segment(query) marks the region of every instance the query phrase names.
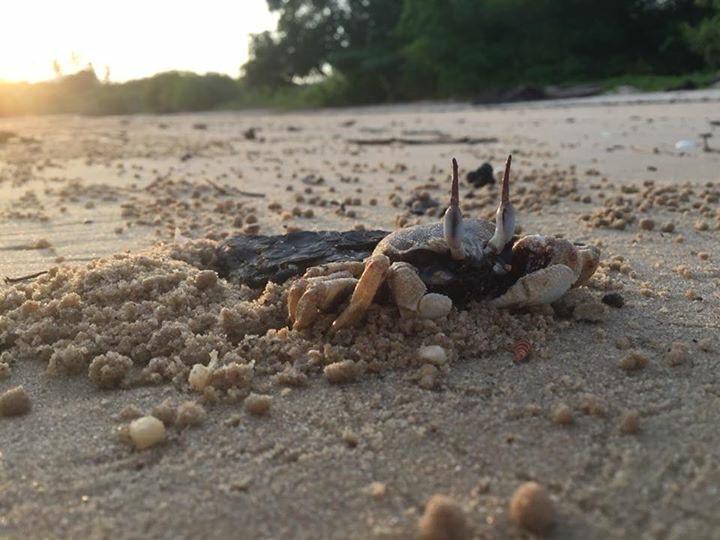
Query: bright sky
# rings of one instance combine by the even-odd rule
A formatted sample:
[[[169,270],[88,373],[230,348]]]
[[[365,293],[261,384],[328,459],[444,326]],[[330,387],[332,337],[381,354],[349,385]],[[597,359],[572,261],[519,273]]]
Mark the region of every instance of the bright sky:
[[[0,80],[15,81],[39,81],[54,77],[52,62],[57,58],[65,73],[71,73],[92,62],[99,77],[104,77],[105,67],[110,67],[110,80],[120,81],[147,76],[161,71],[179,70],[226,73],[234,77],[238,75],[240,65],[247,60],[249,34],[275,28],[276,17],[268,12],[265,0],[2,0],[0,4]]]

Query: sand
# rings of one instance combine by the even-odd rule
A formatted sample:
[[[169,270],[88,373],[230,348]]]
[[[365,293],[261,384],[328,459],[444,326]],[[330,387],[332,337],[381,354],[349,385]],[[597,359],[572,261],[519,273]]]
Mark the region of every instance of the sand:
[[[674,142],[708,131],[715,101],[695,102],[679,102],[597,104],[590,102],[485,108],[456,104],[337,110],[303,114],[222,113],[166,117],[98,118],[55,117],[0,120],[0,128],[22,136],[0,145],[0,275],[14,277],[49,271],[35,279],[0,287],[0,363],[4,364],[0,392],[22,385],[33,405],[25,416],[0,419],[1,534],[11,537],[226,537],[240,531],[257,538],[404,538],[415,534],[427,500],[440,492],[459,504],[473,536],[510,537],[521,534],[507,514],[511,496],[522,481],[541,483],[557,505],[553,537],[710,537],[718,532],[720,388],[717,381],[719,309],[718,220],[720,153],[676,152]],[[393,307],[374,307],[364,325],[329,339],[322,326],[302,334],[285,330],[284,287],[253,291],[218,278],[209,268],[214,243],[232,234],[307,229],[387,228],[438,219],[432,200],[446,201],[450,156],[457,156],[463,175],[487,161],[499,168],[510,151],[514,156],[514,200],[523,232],[555,234],[600,245],[604,259],[590,287],[569,296],[552,309],[514,315],[477,305],[437,321],[401,321]],[[458,146],[351,146],[346,139],[403,137],[403,131],[437,129],[457,137],[498,138],[496,143]],[[168,425],[165,443],[138,452],[120,435],[133,418],[152,415]],[[497,198],[497,187],[473,188],[465,182],[461,191],[466,214],[489,217]],[[635,349],[648,359],[644,368],[627,372],[617,366]],[[516,365],[511,347],[521,338],[532,342],[533,354]],[[600,303],[607,293],[622,295],[620,307]],[[193,385],[188,378],[197,364],[208,370]],[[242,132],[256,126],[261,137],[248,142]],[[382,485],[383,497],[367,496],[369,485]]]

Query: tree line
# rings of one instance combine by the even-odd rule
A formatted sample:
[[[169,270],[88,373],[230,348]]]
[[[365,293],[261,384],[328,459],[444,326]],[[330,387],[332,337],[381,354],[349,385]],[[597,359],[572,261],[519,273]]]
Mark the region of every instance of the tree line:
[[[120,84],[99,80],[91,68],[44,83],[0,84],[0,115],[51,113],[124,114],[141,112],[160,113],[260,106],[321,106],[423,99],[466,99],[516,85],[569,84],[594,81],[627,81],[647,88],[690,78],[705,83],[717,78],[720,67],[720,0],[266,0],[270,9],[278,14],[278,28],[251,36],[250,57],[237,79],[225,75],[170,72]]]
[[[342,81],[342,100],[353,102],[470,96],[486,90],[520,84],[552,84],[598,80],[625,75],[651,75],[668,76],[720,68],[720,0],[267,0],[269,8],[279,14],[278,30],[254,35],[251,44],[251,58],[244,68],[245,79],[250,85],[272,89],[291,86],[305,79],[323,80],[334,76]]]

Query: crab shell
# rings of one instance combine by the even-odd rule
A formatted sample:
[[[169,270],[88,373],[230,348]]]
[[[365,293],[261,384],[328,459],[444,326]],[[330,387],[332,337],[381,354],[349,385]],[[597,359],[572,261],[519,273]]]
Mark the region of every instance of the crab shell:
[[[457,304],[462,305],[471,300],[489,300],[495,305],[505,307],[548,303],[557,299],[570,288],[584,284],[596,270],[599,260],[599,251],[596,247],[570,242],[561,238],[533,235],[513,239],[500,254],[493,256],[486,253],[484,249],[496,229],[494,223],[480,219],[465,219],[462,243],[466,257],[459,261],[452,259],[444,234],[442,222],[416,226],[391,233],[376,246],[373,255],[386,255],[391,263],[402,262],[413,267],[430,292],[447,295]],[[498,274],[494,269],[498,261],[510,268],[506,273]]]

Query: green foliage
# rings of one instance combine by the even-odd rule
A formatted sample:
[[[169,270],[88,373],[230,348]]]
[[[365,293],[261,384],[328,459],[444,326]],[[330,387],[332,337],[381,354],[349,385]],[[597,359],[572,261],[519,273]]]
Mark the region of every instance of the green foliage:
[[[696,26],[688,25],[684,26],[685,35],[693,50],[703,57],[704,61],[710,66],[716,68],[720,68],[720,0],[697,0],[698,7],[706,9],[706,16]]]
[[[716,77],[709,69],[720,67],[720,0],[267,0],[269,8],[278,14],[277,30],[251,36],[250,59],[243,67],[239,81],[223,75],[168,72],[123,84],[101,83],[91,68],[48,82],[33,84],[0,84],[0,115],[54,113],[108,114],[161,113],[247,107],[297,108],[419,99],[473,97],[518,85],[539,85],[605,81],[605,85],[626,84],[653,90],[668,88],[689,80],[701,86]]]
[[[269,8],[279,13],[277,33],[256,35],[245,73],[249,87],[276,88],[307,76],[324,72],[340,73],[346,81],[343,102],[389,101],[420,98],[473,96],[486,90],[520,84],[545,84],[604,79],[630,73],[642,75],[673,75],[704,68],[700,52],[710,64],[717,58],[717,19],[702,20],[711,1],[716,6],[719,0],[563,0],[268,0]],[[684,28],[699,23],[694,35]]]
[[[34,84],[0,84],[0,116],[14,114],[68,113],[93,114],[168,113],[187,111],[198,111],[212,109],[237,98],[240,92],[239,82],[227,76],[216,74],[198,75],[193,73],[171,72],[161,73],[152,77],[120,84],[100,83],[92,70],[87,70],[52,81]]]
[[[145,110],[160,113],[168,113],[186,111],[198,111],[212,109],[218,104],[229,101],[237,95],[237,84],[234,80],[227,76],[216,74],[209,74],[202,76],[193,73],[165,72],[154,76],[143,81],[143,101]]]

